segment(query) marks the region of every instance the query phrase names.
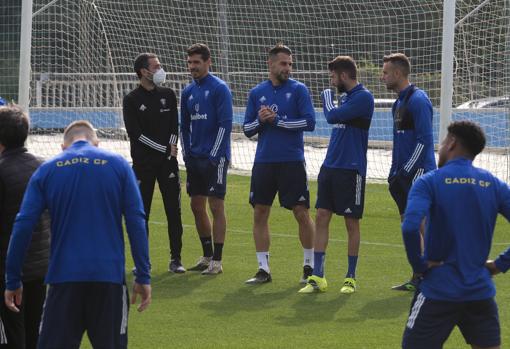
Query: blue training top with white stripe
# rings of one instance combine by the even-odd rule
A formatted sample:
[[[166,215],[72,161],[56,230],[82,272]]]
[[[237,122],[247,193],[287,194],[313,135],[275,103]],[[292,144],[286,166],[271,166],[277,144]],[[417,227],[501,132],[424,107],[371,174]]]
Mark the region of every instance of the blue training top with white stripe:
[[[243,131],[247,137],[251,137],[258,133],[258,142],[255,157],[255,163],[270,163],[281,162],[304,161],[304,148],[303,131],[313,131],[315,127],[315,112],[309,91],[304,84],[293,79],[289,79],[280,85],[274,86],[269,79],[257,85],[250,91],[243,126]],[[277,115],[273,123],[259,123],[258,112],[262,106],[269,106]]]
[[[397,122],[394,122],[393,131],[393,139],[392,162],[389,177],[399,174],[406,176],[410,176],[414,174],[417,169],[421,168],[426,172],[436,168],[434,153],[433,133],[432,126],[433,108],[431,102],[426,93],[422,90],[417,88],[413,85],[409,85],[407,88],[401,91],[393,107],[394,120],[397,109],[405,106],[411,115],[414,128],[399,129]],[[407,103],[404,102],[406,95],[412,91]]]
[[[222,157],[230,161],[231,153],[231,147],[230,138],[232,127],[233,112],[231,92],[225,82],[214,75],[209,73],[200,80],[193,80],[183,91],[181,95],[180,107],[181,111],[181,140],[183,148],[183,155],[186,160],[187,155],[198,158],[209,158],[217,164]]]
[[[328,123],[333,125],[331,136],[325,160],[322,165],[329,168],[356,169],[360,175],[365,177],[367,168],[367,154],[369,129],[374,109],[374,98],[370,91],[364,88],[362,84],[358,84],[353,88],[341,96],[340,104],[337,108],[334,104],[334,92],[329,89],[325,90],[321,95],[323,103],[324,114]]]
[[[492,298],[495,294],[495,288],[489,271],[485,266],[491,247],[495,224],[498,212],[510,221],[510,187],[487,171],[473,166],[471,160],[464,158],[457,158],[448,162],[438,170],[430,172],[417,179],[410,192],[402,228],[408,258],[415,272],[424,273],[424,277],[420,285],[420,290],[426,298],[448,301],[471,301]],[[510,247],[495,260],[496,265],[503,273],[510,268]],[[420,225],[425,215],[427,219],[424,256],[420,250]],[[427,269],[427,261],[442,262],[440,266]]]
[[[132,253],[137,271],[136,281],[147,285],[150,281],[150,266],[147,234],[145,226],[145,216],[141,196],[134,173],[127,161],[120,155],[95,147],[84,141],[78,141],[60,154],[40,166],[30,180],[19,212],[16,218],[6,261],[6,288],[15,291],[21,284],[22,262],[34,228],[42,212],[47,208],[51,218],[51,254],[45,282],[51,284],[70,282],[107,282],[121,284],[125,283],[125,268],[124,237],[122,225],[122,216],[124,216]]]

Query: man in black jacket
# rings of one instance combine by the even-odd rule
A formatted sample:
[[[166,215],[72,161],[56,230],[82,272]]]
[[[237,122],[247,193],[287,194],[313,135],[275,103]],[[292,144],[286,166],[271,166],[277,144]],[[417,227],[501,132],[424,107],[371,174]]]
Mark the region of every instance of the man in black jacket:
[[[27,115],[17,106],[1,106],[0,111],[0,270],[2,277],[0,283],[2,294],[5,289],[5,260],[14,220],[19,210],[27,184],[34,171],[38,168],[42,160],[27,152],[24,143],[28,135],[29,123]],[[48,216],[44,214],[33,236],[23,268],[23,302],[19,313],[15,313],[7,309],[4,302],[0,302],[0,316],[5,332],[0,331],[0,347],[15,348],[36,348],[41,316],[46,293],[44,278],[48,267],[50,226]]]
[[[165,82],[165,73],[156,55],[144,53],[135,58],[134,69],[140,81],[140,85],[123,98],[123,114],[125,126],[130,139],[131,155],[133,162],[133,169],[138,180],[146,215],[147,229],[156,178],[162,197],[168,224],[168,231],[171,257],[168,270],[175,273],[182,273],[186,272],[181,262],[182,236],[183,231],[181,218],[179,169],[177,161],[178,117],[176,95],[172,89],[158,86]]]

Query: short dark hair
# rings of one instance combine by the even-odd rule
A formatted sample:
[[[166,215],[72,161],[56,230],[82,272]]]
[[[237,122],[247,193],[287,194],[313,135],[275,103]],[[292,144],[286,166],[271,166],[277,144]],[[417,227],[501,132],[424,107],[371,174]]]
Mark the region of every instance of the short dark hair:
[[[486,142],[486,137],[484,132],[480,126],[476,123],[468,120],[463,120],[461,121],[455,121],[450,124],[447,129],[449,134],[455,137],[459,141],[463,148],[470,153],[473,159],[480,153],[482,152],[485,146]]]
[[[92,124],[86,120],[76,120],[67,126],[64,131],[64,144],[72,144],[75,139],[84,135],[88,141],[95,142],[97,141],[97,135]]]
[[[150,53],[143,53],[139,55],[135,58],[134,65],[134,70],[139,78],[142,78],[141,71],[142,68],[147,69],[149,68],[149,59],[156,58],[158,58],[156,54]]]
[[[345,72],[347,73],[350,79],[355,80],[357,79],[357,67],[355,62],[353,58],[349,56],[338,56],[328,63],[328,68],[330,71],[334,71],[338,73]]]
[[[273,58],[280,53],[284,53],[288,55],[292,55],[292,52],[290,48],[282,43],[277,43],[276,45],[271,48],[268,52],[268,56],[271,58]]]
[[[405,54],[401,53],[392,53],[394,54],[387,55],[383,57],[383,62],[385,63],[390,62],[396,66],[403,74],[406,77],[410,74],[411,68],[410,60],[409,59]]]
[[[197,43],[192,45],[187,49],[187,55],[190,56],[197,54],[199,54],[201,57],[203,61],[207,61],[211,56],[211,54],[210,50],[206,44],[201,43]]]
[[[17,148],[23,146],[27,138],[29,130],[29,120],[28,115],[24,112],[22,108],[16,105],[0,106],[0,143],[7,149]]]

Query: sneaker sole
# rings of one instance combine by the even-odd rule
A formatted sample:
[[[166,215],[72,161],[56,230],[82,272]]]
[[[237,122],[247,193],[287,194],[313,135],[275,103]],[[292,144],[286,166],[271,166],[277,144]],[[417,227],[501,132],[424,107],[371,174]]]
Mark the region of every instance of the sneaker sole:
[[[187,271],[183,270],[185,271],[180,270],[182,271],[177,270],[173,271],[175,270],[170,270],[169,268],[168,272],[176,274],[183,274]]]
[[[249,280],[245,281],[245,284],[250,285],[257,285],[262,284],[269,283],[273,280],[270,279],[269,280],[261,281],[251,281]]]
[[[339,291],[343,294],[351,294],[355,293],[355,290],[348,288],[350,289],[345,289],[343,288]]]
[[[326,292],[327,289],[321,289],[323,290],[316,288],[310,288],[312,289],[306,288],[302,288],[302,289],[298,291],[298,293],[305,294],[323,293]]]
[[[190,271],[196,271],[201,272],[208,269],[208,266],[203,266],[205,267],[193,267],[186,270]]]

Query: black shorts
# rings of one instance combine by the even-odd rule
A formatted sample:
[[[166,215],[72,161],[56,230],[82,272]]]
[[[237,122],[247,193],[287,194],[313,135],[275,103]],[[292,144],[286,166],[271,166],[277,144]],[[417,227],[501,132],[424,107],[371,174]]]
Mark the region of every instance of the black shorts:
[[[227,173],[229,161],[222,157],[218,164],[213,163],[212,161],[206,158],[200,158],[188,157],[185,162],[187,174],[186,188],[189,195],[194,196],[199,195],[216,197],[220,199],[224,199],[226,192]]]
[[[249,201],[252,206],[258,204],[271,206],[278,191],[280,205],[290,210],[295,206],[302,205],[309,209],[309,193],[306,170],[304,162],[299,161],[297,162],[265,163],[254,163],[252,171],[250,193]]]
[[[422,349],[440,349],[456,325],[458,326],[467,343],[481,347],[491,347],[500,345],[500,329],[497,305],[493,298],[478,301],[452,302],[427,299],[419,292],[412,301],[410,313],[403,336],[402,348]]]
[[[365,183],[365,179],[355,170],[334,168],[330,168],[322,166],[318,178],[318,190],[316,208],[326,209],[340,215],[360,219],[362,218],[364,206]]]
[[[413,184],[418,178],[424,174],[424,169],[420,168],[413,175],[409,176],[405,176],[401,174],[397,174],[389,178],[388,177],[389,189],[390,193],[396,204],[397,204],[400,215],[403,215],[405,212],[409,192]]]
[[[83,334],[86,330],[91,343],[94,348],[127,348],[127,331],[129,304],[129,295],[125,285],[100,282],[68,282],[70,283],[55,284],[49,286],[43,313],[39,338],[38,349],[53,348],[64,348],[68,349],[79,348]]]

